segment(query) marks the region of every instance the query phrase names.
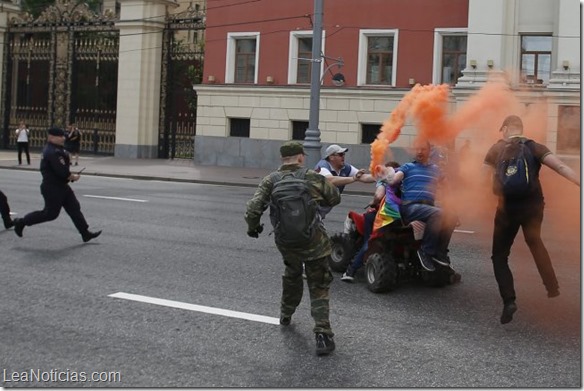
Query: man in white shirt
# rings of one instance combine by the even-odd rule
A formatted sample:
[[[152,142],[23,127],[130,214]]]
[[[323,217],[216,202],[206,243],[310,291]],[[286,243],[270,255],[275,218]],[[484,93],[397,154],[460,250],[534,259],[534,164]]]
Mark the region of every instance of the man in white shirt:
[[[370,183],[376,182],[375,178],[370,174],[366,174],[364,169],[359,169],[349,164],[345,164],[345,155],[348,149],[332,143],[325,151],[324,158],[317,163],[314,169],[338,188],[341,195],[344,190],[345,185],[357,182]],[[319,207],[320,214],[323,219],[332,209],[332,207]]]

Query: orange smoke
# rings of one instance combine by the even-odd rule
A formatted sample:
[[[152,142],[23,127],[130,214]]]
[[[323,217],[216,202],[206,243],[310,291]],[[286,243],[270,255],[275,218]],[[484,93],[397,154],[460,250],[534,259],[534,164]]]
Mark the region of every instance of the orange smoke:
[[[384,164],[384,158],[390,144],[396,140],[400,134],[408,114],[409,108],[423,88],[419,85],[415,85],[410,92],[407,93],[392,112],[388,120],[384,122],[376,139],[371,145],[371,155],[370,172],[375,172],[375,166]]]
[[[539,115],[527,115],[525,106],[521,104],[505,83],[499,82],[488,82],[464,103],[459,108],[454,114],[448,116],[448,104],[450,89],[449,85],[416,85],[403,98],[392,112],[388,120],[384,122],[376,139],[371,145],[371,155],[370,172],[374,172],[375,166],[383,163],[390,144],[397,139],[406,120],[411,117],[418,130],[418,137],[437,145],[446,146],[451,145],[459,134],[464,131],[475,131],[482,135],[492,135],[487,142],[493,141],[499,135],[493,130],[498,130],[501,123],[507,115],[516,114],[524,118],[526,129],[536,129],[535,133],[542,136],[545,131],[540,124],[546,124],[541,115],[543,111],[540,107],[530,113]],[[534,134],[525,133],[528,137],[539,138]],[[526,126],[532,124],[540,126],[530,128]]]
[[[448,141],[453,140],[447,117],[447,105],[449,93],[449,86],[445,84],[440,85],[432,85],[424,86],[422,92],[417,95],[417,99],[413,102],[411,112],[419,130],[418,137],[434,144],[442,145],[446,145]]]

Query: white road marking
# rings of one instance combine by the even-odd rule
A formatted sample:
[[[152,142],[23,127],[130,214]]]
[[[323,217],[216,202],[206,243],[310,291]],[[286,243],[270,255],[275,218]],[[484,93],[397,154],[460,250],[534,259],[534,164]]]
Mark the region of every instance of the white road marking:
[[[152,304],[169,307],[217,315],[254,321],[276,325],[279,325],[279,319],[271,317],[223,309],[198,305],[175,301],[162,299],[151,297],[120,292],[108,295],[110,297],[135,301]]]
[[[148,200],[135,199],[129,198],[112,197],[106,196],[86,195],[82,195],[85,197],[92,198],[106,199],[123,201],[138,202],[148,202]]]
[[[454,232],[461,233],[470,234],[474,234],[475,232],[476,231],[464,230],[455,229]]]

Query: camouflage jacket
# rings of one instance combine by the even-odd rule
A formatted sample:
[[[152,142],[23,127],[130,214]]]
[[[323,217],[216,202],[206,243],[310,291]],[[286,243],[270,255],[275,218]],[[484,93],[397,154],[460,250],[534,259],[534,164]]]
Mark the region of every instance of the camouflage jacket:
[[[329,255],[331,251],[330,241],[326,233],[324,226],[321,221],[318,228],[318,231],[313,240],[302,247],[288,248],[279,245],[278,248],[285,258],[290,258],[297,257],[305,261],[321,258]],[[263,178],[251,200],[247,201],[247,208],[245,217],[249,230],[254,230],[258,228],[260,224],[260,220],[263,213],[269,205],[273,186],[270,175]],[[312,170],[307,170],[306,179],[310,186],[312,196],[321,206],[334,206],[340,203],[341,198],[338,189],[321,175]],[[287,164],[281,166],[278,170],[279,172],[288,171],[294,172],[302,167],[298,164]]]

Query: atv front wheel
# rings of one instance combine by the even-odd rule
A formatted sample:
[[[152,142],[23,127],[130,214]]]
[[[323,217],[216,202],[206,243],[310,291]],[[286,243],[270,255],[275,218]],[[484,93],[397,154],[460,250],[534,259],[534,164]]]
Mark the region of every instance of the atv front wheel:
[[[345,272],[347,268],[353,259],[356,253],[356,249],[355,242],[349,234],[341,233],[332,236],[331,239],[332,251],[329,260],[329,265],[332,270],[336,272]]]
[[[366,275],[368,288],[371,292],[378,293],[388,292],[395,289],[397,286],[398,281],[397,269],[397,265],[391,254],[386,254],[374,253],[368,257],[366,265]]]

